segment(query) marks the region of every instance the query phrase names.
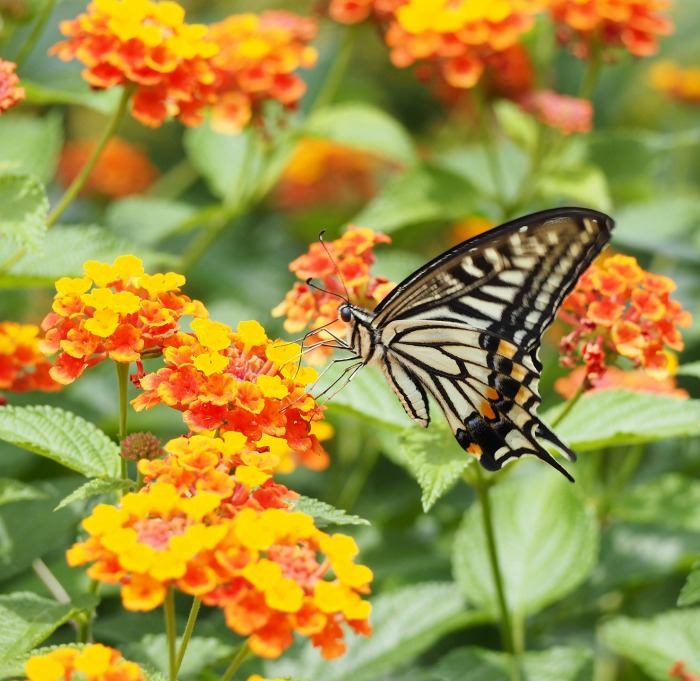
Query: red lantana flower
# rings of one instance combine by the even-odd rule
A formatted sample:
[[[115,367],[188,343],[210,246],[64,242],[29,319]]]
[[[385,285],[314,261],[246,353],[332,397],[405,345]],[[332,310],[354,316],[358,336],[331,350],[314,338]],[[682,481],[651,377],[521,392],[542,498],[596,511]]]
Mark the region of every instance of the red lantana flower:
[[[586,387],[590,387],[605,373],[606,367],[620,357],[629,361],[633,367],[642,369],[654,378],[663,379],[669,375],[669,350],[679,352],[684,348],[679,328],[691,326],[691,316],[677,301],[671,300],[670,295],[676,287],[675,283],[668,277],[647,272],[640,267],[635,258],[618,254],[590,267],[579,280],[574,290],[563,303],[559,319],[575,328],[560,341],[561,365],[572,368],[581,361],[586,368]]]
[[[81,278],[62,278],[56,282],[57,293],[54,300],[53,309],[42,322],[45,338],[40,344],[40,350],[47,355],[59,353],[50,372],[51,378],[62,384],[70,384],[88,368],[107,358],[124,363],[140,360],[145,353],[160,353],[167,339],[179,329],[179,321],[183,316],[204,317],[208,314],[202,303],[180,294],[180,288],[185,282],[185,277],[175,273],[149,275],[144,273],[142,261],[133,256],[119,256],[112,265],[91,261],[85,262],[85,275]]]
[[[321,409],[303,387],[315,380],[316,371],[298,365],[300,349],[296,344],[269,340],[260,324],[254,321],[241,322],[235,334],[226,325],[206,320],[196,320],[192,324],[195,334],[177,333],[167,340],[164,355],[166,366],[151,374],[137,376],[132,380],[145,391],[131,403],[137,411],[163,403],[182,412],[185,423],[193,432],[212,431],[241,433],[251,442],[273,446],[282,441],[294,452],[298,462],[315,469],[325,468],[330,461],[311,425],[323,418]]]
[[[370,274],[370,268],[375,260],[373,249],[376,244],[391,242],[389,237],[368,228],[356,227],[351,225],[346,233],[339,238],[326,244],[316,243],[311,245],[308,252],[294,260],[289,267],[304,282],[310,278],[319,281],[318,286],[326,291],[320,291],[304,283],[297,283],[284,299],[272,312],[273,316],[287,316],[283,326],[288,333],[297,333],[309,327],[317,328],[331,324],[338,319],[338,307],[343,300],[337,296],[349,296],[350,303],[372,309],[396,286],[383,277],[375,277]],[[320,363],[333,352],[330,348],[319,347],[305,355],[309,361]],[[308,345],[331,339],[329,335],[322,331],[307,338]],[[339,322],[337,331],[343,332],[343,325]]]
[[[658,38],[672,34],[673,26],[669,19],[662,13],[672,5],[671,0],[549,0],[548,7],[552,17],[559,26],[559,34],[562,42],[570,44],[575,55],[581,58],[588,58],[592,44],[597,43],[604,48],[623,48],[633,55],[639,57],[651,56],[658,51]]]
[[[157,128],[171,115],[187,126],[199,125],[202,121],[201,108],[213,98],[210,88],[215,76],[208,61],[220,48],[206,38],[207,26],[184,23],[184,8],[175,2],[142,0],[95,0],[88,5],[87,11],[74,19],[61,22],[60,29],[68,39],[55,45],[49,52],[66,61],[77,58],[85,65],[83,77],[94,89],[104,89],[120,85],[131,85],[137,90],[131,101],[131,114],[144,125]]]

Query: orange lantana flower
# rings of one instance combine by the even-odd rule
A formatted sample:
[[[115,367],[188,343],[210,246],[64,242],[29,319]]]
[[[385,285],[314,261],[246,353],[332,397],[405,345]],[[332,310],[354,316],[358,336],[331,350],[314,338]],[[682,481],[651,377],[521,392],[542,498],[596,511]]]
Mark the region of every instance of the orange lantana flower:
[[[141,193],[147,190],[157,178],[158,171],[141,147],[117,137],[110,139],[83,187],[82,194],[96,194],[110,198],[118,198]],[[57,171],[58,180],[66,187],[70,185],[92,155],[97,144],[94,140],[68,141],[62,149]]]
[[[347,232],[333,242],[312,244],[308,252],[294,260],[289,267],[304,282],[310,278],[318,280],[322,292],[304,283],[297,283],[280,304],[272,312],[273,316],[287,316],[283,326],[288,333],[297,333],[309,327],[317,328],[331,324],[337,320],[339,306],[346,295],[353,304],[372,309],[396,286],[383,277],[375,277],[370,274],[370,267],[375,261],[373,249],[376,244],[389,242],[391,238],[367,228],[349,226]],[[319,362],[333,353],[330,348],[320,346],[305,356],[311,360]],[[324,332],[307,337],[308,346],[332,338]],[[339,323],[335,331],[343,333],[344,325]]]
[[[97,681],[144,681],[147,677],[136,663],[124,660],[119,651],[101,644],[90,644],[78,649],[63,646],[46,654],[31,656],[24,665],[28,681],[46,681],[50,679]]]
[[[77,58],[86,66],[82,75],[93,88],[104,89],[120,85],[131,85],[137,90],[130,104],[133,116],[146,126],[158,127],[171,115],[186,125],[197,125],[202,122],[201,109],[213,97],[209,88],[215,78],[208,60],[220,50],[216,44],[206,39],[207,26],[184,23],[184,8],[175,2],[142,0],[95,0],[88,5],[87,11],[74,19],[61,22],[60,29],[68,39],[54,46],[50,52],[65,61]]]
[[[193,432],[212,431],[241,433],[250,443],[259,443],[265,436],[280,439],[293,451],[298,462],[315,469],[325,468],[330,461],[311,425],[323,418],[321,409],[303,387],[315,380],[316,372],[312,369],[300,367],[298,361],[300,349],[296,344],[269,340],[261,325],[254,321],[241,322],[235,333],[226,325],[205,320],[197,320],[192,323],[194,334],[176,333],[166,341],[164,356],[166,366],[153,373],[139,376],[134,379],[145,392],[132,402],[137,411],[150,408],[161,402],[182,412],[185,423]]]
[[[19,79],[15,72],[16,64],[13,62],[0,59],[0,113],[5,111],[14,106],[25,98],[25,89],[19,86]]]
[[[559,36],[563,42],[571,44],[574,54],[582,58],[587,58],[594,42],[605,48],[622,48],[638,58],[655,54],[658,50],[658,37],[669,35],[672,31],[673,27],[669,19],[662,13],[672,5],[671,0],[548,0],[547,6],[552,17],[559,26]]]
[[[49,374],[52,365],[50,361],[46,360],[40,349],[39,326],[6,321],[0,323],[0,390],[12,392],[23,392],[32,390],[53,391],[61,389],[61,384],[54,381]]]
[[[185,277],[175,273],[149,275],[144,273],[142,262],[133,255],[119,256],[112,265],[91,261],[85,262],[85,275],[80,278],[62,278],[56,282],[57,293],[54,300],[53,309],[42,322],[45,338],[40,344],[41,351],[48,355],[59,352],[50,374],[53,379],[62,384],[71,383],[88,368],[107,358],[124,363],[140,360],[144,353],[159,353],[167,339],[179,329],[179,321],[183,316],[204,317],[208,314],[202,303],[180,294],[180,288],[185,282]]]
[[[691,325],[691,315],[669,296],[677,286],[670,278],[647,272],[640,267],[635,258],[618,254],[590,267],[579,280],[574,290],[563,303],[559,319],[574,327],[573,331],[563,338],[560,345],[562,366],[573,367],[581,360],[586,368],[587,388],[600,379],[608,364],[612,364],[618,356],[624,358],[636,368],[641,368],[654,378],[663,379],[669,375],[669,350],[679,352],[684,348],[679,328]]]
[[[219,51],[210,61],[216,78],[212,88],[215,95],[212,124],[218,132],[237,133],[253,118],[261,119],[263,103],[274,99],[288,109],[293,109],[306,91],[305,82],[294,72],[300,68],[308,68],[316,65],[317,51],[307,43],[316,36],[317,27],[314,19],[283,11],[268,11],[258,15],[250,13],[234,15],[209,27],[206,39],[218,46]]]

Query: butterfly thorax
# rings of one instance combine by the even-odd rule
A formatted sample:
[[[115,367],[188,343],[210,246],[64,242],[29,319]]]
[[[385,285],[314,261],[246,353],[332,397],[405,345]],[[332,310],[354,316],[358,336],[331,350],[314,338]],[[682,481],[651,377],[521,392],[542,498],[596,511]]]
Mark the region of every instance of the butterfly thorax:
[[[370,364],[375,358],[375,354],[380,344],[380,333],[373,325],[375,313],[367,309],[344,302],[339,308],[339,319],[347,324],[346,342],[348,346],[356,355],[362,359],[363,364]]]

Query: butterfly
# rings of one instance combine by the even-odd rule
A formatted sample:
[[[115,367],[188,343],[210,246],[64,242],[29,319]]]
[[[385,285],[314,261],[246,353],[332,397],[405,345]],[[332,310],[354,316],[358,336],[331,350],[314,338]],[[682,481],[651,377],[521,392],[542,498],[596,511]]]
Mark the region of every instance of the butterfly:
[[[423,428],[430,422],[428,393],[434,398],[461,447],[478,458],[485,470],[497,470],[511,460],[531,454],[553,466],[573,482],[573,478],[539,441],[552,446],[572,462],[576,456],[535,413],[541,401],[538,388],[542,366],[538,356],[542,334],[551,324],[568,293],[609,240],[615,222],[607,215],[585,208],[557,208],[519,218],[466,241],[440,255],[403,280],[372,311],[343,301],[337,315],[347,326],[346,340],[335,338],[359,360],[358,368],[369,364],[379,368],[410,418]]]

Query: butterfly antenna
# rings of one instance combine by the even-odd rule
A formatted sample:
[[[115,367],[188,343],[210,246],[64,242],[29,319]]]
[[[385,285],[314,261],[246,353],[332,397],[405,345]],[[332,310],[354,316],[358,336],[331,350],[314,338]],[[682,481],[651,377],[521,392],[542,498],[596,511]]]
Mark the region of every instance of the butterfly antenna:
[[[345,294],[344,300],[348,303],[350,299],[350,295],[340,271],[338,266],[335,260],[331,254],[330,250],[327,245],[323,238],[326,231],[324,228],[319,234],[319,241],[323,247],[329,259],[333,265],[336,272],[337,276],[343,287]]]

